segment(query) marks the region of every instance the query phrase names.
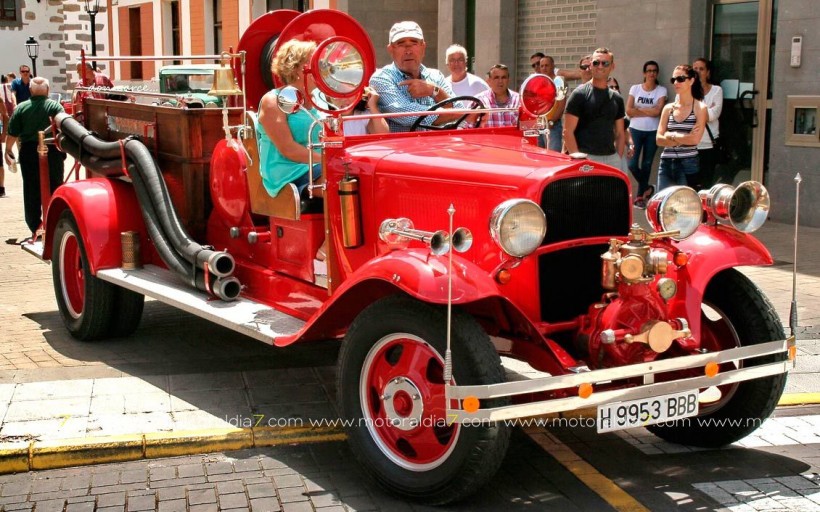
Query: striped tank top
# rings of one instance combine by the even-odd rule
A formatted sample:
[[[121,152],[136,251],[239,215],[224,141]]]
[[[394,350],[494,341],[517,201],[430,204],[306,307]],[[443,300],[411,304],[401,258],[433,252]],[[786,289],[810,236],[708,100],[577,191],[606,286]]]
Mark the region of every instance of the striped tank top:
[[[670,112],[667,125],[667,131],[683,133],[691,133],[695,126],[697,120],[693,106],[689,115],[682,121],[676,121],[673,114],[674,108]],[[698,156],[697,148],[697,144],[692,145],[685,145],[665,147],[661,155],[661,159],[680,159]]]

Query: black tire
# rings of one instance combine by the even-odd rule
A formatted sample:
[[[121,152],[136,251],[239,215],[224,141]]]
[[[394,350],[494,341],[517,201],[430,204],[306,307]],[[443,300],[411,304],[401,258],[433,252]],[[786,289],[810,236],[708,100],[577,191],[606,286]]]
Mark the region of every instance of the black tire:
[[[439,401],[417,399],[438,385],[443,390],[443,358],[446,348],[446,311],[443,307],[428,305],[404,296],[393,296],[378,301],[367,308],[357,317],[346,334],[339,356],[338,371],[338,397],[342,416],[349,421],[347,432],[352,450],[370,476],[383,488],[404,498],[435,505],[456,501],[480,489],[497,471],[508,448],[510,427],[503,423],[450,427],[449,433],[444,429],[427,429],[422,426],[416,429],[436,436],[437,443],[425,443],[414,438],[418,432],[404,434],[394,427],[368,428],[377,422],[364,423],[363,418],[374,419],[373,412],[386,414],[389,407],[396,408],[394,401],[385,399],[385,395],[398,397],[402,390],[392,393],[388,387],[396,382],[392,376],[380,390],[367,375],[382,375],[377,369],[395,370],[407,363],[428,359],[424,372],[413,373],[421,366],[416,365],[406,372],[408,382],[418,384],[421,391],[413,406],[420,406],[421,426],[434,409],[440,411],[444,405],[443,395]],[[505,380],[499,357],[485,332],[471,316],[454,308],[452,320],[453,379],[460,385],[501,383]],[[419,462],[421,448],[444,452],[431,462]],[[507,400],[481,402],[483,408],[507,404]],[[395,433],[401,438],[393,444],[384,437]],[[408,353],[407,361],[401,360],[406,349]],[[381,357],[380,347],[386,347]]]
[[[701,405],[701,414],[695,418],[680,420],[671,425],[657,425],[646,427],[654,434],[670,442],[709,448],[724,446],[743,438],[760,426],[773,412],[783,392],[786,381],[786,374],[772,376],[719,387],[722,397],[710,406]],[[728,339],[727,334],[734,334],[734,346],[748,346],[786,338],[782,325],[773,306],[762,292],[747,278],[735,269],[729,269],[718,274],[710,281],[704,296],[705,311],[701,315],[704,326],[704,342],[710,334],[709,330],[722,335],[713,338]],[[784,355],[773,355],[754,359],[754,364],[764,364],[786,359]],[[731,343],[709,348],[710,350],[734,348]]]
[[[108,336],[112,319],[112,308],[115,302],[116,287],[95,277],[90,273],[87,256],[82,237],[72,213],[68,209],[60,215],[56,225],[52,248],[52,271],[54,288],[58,307],[66,327],[74,338],[85,341],[97,340]]]
[[[118,286],[114,286],[114,304],[112,308],[113,316],[112,322],[110,328],[110,337],[126,337],[133,333],[139,325],[144,307],[144,295],[134,292]]]

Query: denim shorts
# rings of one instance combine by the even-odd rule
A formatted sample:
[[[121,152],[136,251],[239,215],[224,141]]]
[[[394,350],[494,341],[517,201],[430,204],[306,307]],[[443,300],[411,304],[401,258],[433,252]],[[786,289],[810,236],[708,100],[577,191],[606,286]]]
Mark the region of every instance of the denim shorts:
[[[308,173],[306,172],[292,183],[297,186],[300,194],[306,189],[309,184],[309,180]],[[321,163],[314,164],[312,173],[314,184],[321,176],[321,165]]]

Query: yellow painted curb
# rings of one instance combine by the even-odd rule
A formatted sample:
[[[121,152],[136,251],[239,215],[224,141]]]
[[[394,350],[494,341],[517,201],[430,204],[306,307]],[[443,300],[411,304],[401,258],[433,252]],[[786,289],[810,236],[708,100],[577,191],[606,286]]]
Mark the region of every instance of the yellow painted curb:
[[[113,462],[119,462],[140,459],[143,455],[143,435],[128,435],[124,436],[110,436],[97,439],[91,438],[57,440],[31,443],[29,469],[34,470],[50,469]]]
[[[56,440],[37,442],[2,443],[0,451],[0,474],[108,463],[226,451],[232,451],[255,447],[275,446],[289,444],[328,442],[345,440],[346,436],[341,428],[327,427],[283,428],[272,427],[257,427],[170,432]]]
[[[342,428],[328,427],[307,427],[303,428],[273,427],[253,427],[254,445],[260,447],[309,442],[319,442],[342,441],[346,439],[346,435]]]
[[[815,404],[820,404],[820,393],[794,393],[790,394],[784,394],[778,402],[778,406],[810,405]]]
[[[0,450],[0,474],[23,472],[28,471],[29,467],[29,458],[30,442],[7,443],[4,448]]]
[[[208,451],[234,451],[253,447],[253,436],[250,429],[217,429],[211,430],[180,432],[163,432],[144,434],[144,458],[157,458],[204,453]]]

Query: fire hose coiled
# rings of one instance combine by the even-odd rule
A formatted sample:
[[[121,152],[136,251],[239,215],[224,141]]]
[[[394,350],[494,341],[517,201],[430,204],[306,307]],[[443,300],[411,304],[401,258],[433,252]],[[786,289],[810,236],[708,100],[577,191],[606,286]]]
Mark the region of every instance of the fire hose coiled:
[[[126,139],[122,148],[119,142],[108,142],[100,139],[68,114],[58,114],[54,119],[61,132],[59,141],[64,150],[90,169],[102,172],[120,171],[123,167],[121,151],[125,152],[127,169],[136,193],[146,228],[161,258],[169,268],[198,289],[214,294],[224,300],[235,300],[242,288],[239,282],[232,274],[235,268],[235,261],[228,252],[216,251],[193,240],[185,230],[173,205],[164,179],[148,149],[142,142],[134,138]]]

